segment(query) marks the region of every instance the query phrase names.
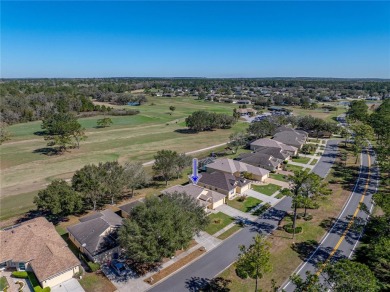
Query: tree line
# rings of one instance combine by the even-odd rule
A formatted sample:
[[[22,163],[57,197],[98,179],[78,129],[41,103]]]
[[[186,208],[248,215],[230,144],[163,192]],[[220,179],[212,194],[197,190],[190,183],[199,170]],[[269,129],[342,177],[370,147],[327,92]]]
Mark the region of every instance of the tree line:
[[[185,120],[186,126],[191,130],[196,131],[194,132],[208,131],[216,129],[227,129],[232,127],[236,123],[236,119],[232,116],[224,114],[220,114],[212,112],[202,111],[197,111],[188,116]]]

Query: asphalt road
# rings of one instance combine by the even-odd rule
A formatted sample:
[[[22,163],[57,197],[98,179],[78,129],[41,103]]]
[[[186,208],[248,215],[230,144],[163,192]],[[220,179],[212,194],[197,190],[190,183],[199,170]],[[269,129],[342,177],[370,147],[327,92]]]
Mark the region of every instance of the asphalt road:
[[[337,146],[340,141],[336,140],[328,140],[323,154],[320,159],[316,165],[313,169],[312,172],[324,178],[326,177],[330,170],[337,156],[338,150],[338,146]]]
[[[199,259],[184,268],[164,281],[155,285],[148,291],[161,292],[170,291],[174,292],[179,291],[198,291],[205,283],[219,274],[237,260],[239,252],[239,245],[248,245],[252,242],[252,238],[258,233],[268,234],[274,230],[278,225],[279,221],[284,217],[286,211],[291,210],[291,198],[287,197],[281,201],[252,224],[244,228],[233,236],[224,241],[221,245],[212,250]],[[329,171],[334,161],[337,150],[337,141],[329,140],[323,156],[313,170],[320,175],[326,175]]]
[[[361,159],[360,175],[350,196],[344,208],[335,223],[321,242],[317,248],[298,268],[296,272],[304,279],[306,278],[306,272],[316,273],[320,265],[324,263],[330,263],[345,258],[350,258],[359,240],[368,217],[368,214],[357,209],[362,201],[371,211],[372,207],[372,195],[375,193],[379,177],[378,170],[375,164],[375,158],[373,150],[368,150],[362,152]],[[294,291],[294,286],[290,281],[281,287],[286,291]],[[322,274],[320,279],[324,281]]]

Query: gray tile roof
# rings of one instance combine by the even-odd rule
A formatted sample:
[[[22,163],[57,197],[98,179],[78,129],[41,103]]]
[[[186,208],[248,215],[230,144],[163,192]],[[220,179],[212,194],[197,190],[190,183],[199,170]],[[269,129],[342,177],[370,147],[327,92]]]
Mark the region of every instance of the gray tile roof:
[[[133,208],[143,203],[143,200],[137,200],[132,202],[131,202],[124,205],[117,207],[121,210],[127,213],[128,214],[130,214]]]
[[[300,147],[305,143],[306,137],[307,136],[302,135],[302,134],[291,131],[281,131],[283,132],[279,132],[274,135],[273,140],[278,141],[287,145],[293,146],[296,147]]]
[[[249,183],[250,183],[247,179],[237,178],[233,175],[232,174],[215,171],[216,172],[210,173],[202,173],[202,176],[199,181],[201,183],[215,187],[229,192],[234,189],[235,189],[236,186],[243,186]]]
[[[289,152],[281,149],[280,148],[276,148],[260,147],[255,150],[256,153],[261,153],[271,155],[277,159],[280,159],[284,161],[286,159],[290,156],[291,156],[292,153]]]
[[[297,149],[298,148],[290,145],[288,145],[280,141],[273,139],[266,138],[262,138],[257,140],[251,143],[251,146],[264,147],[273,148],[277,148],[294,153]]]
[[[256,166],[264,168],[269,170],[273,170],[277,168],[282,162],[284,160],[278,159],[269,154],[260,152],[256,152],[254,153],[246,153],[238,157],[239,161]]]
[[[104,233],[109,229],[115,229],[122,225],[122,218],[111,210],[108,209],[101,212],[93,214],[89,216],[82,218],[78,224],[68,227],[68,231],[81,245],[85,244],[84,248],[92,255],[98,254],[110,248],[113,248],[116,244],[115,239],[110,239],[109,236],[105,236]],[[108,244],[110,240],[112,244]]]
[[[243,172],[247,172],[251,173],[255,175],[263,176],[268,174],[269,172],[268,170],[258,167],[257,167],[231,159],[224,158],[222,159],[217,159],[214,163],[208,164],[206,168],[215,170],[229,173],[233,174],[237,172],[241,173]]]

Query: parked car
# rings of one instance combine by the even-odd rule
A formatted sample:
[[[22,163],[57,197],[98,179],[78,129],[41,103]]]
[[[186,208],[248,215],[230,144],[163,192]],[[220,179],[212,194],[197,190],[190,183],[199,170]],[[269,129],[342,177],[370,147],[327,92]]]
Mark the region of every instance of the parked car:
[[[125,263],[121,262],[117,260],[113,260],[111,263],[111,266],[114,270],[119,276],[123,276],[127,274],[128,268]]]

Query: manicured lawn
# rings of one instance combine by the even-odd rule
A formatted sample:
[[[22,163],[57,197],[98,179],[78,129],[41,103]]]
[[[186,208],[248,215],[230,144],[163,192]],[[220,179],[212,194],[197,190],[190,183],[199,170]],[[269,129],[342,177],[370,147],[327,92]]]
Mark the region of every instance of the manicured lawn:
[[[313,159],[311,163],[309,164],[311,165],[315,165],[318,161],[318,159]]]
[[[112,292],[117,290],[116,288],[104,275],[92,273],[84,273],[83,277],[82,278],[79,282],[86,292]]]
[[[33,203],[33,198],[37,195],[38,191],[34,191],[32,192],[24,193],[16,195],[8,196],[0,198],[0,220],[4,220],[16,215],[19,215],[29,211],[31,209],[35,209],[35,205]]]
[[[64,235],[68,233],[66,229],[60,225],[56,225],[58,226],[55,226],[55,228],[57,232],[60,236]]]
[[[240,198],[239,197],[232,200],[229,200],[227,201],[228,205],[243,212],[248,212],[253,208],[262,202],[262,201],[255,198],[251,197],[248,196],[243,202],[239,201]]]
[[[281,187],[277,185],[273,184],[268,184],[266,185],[252,185],[252,189],[257,192],[270,196],[274,194],[277,191],[281,189]]]
[[[281,199],[284,195],[281,193],[280,193],[274,197],[277,199]]]
[[[231,217],[221,212],[217,212],[219,213],[214,213],[209,215],[210,221],[209,225],[205,228],[205,231],[211,235],[215,234],[217,232],[231,223],[234,222],[234,218]]]
[[[310,160],[310,158],[306,157],[301,157],[297,158],[293,158],[292,161],[298,163],[307,164]]]
[[[270,178],[284,182],[285,182],[289,181],[287,180],[287,176],[282,174],[274,173],[270,173]]]
[[[242,228],[238,225],[235,225],[229,229],[220,235],[219,234],[218,239],[224,240],[225,239],[226,239],[236,232]]]
[[[3,291],[8,285],[8,283],[5,277],[4,276],[0,278],[0,291]]]
[[[293,172],[296,171],[302,170],[304,169],[303,167],[289,164],[285,165],[286,170],[289,171]]]

